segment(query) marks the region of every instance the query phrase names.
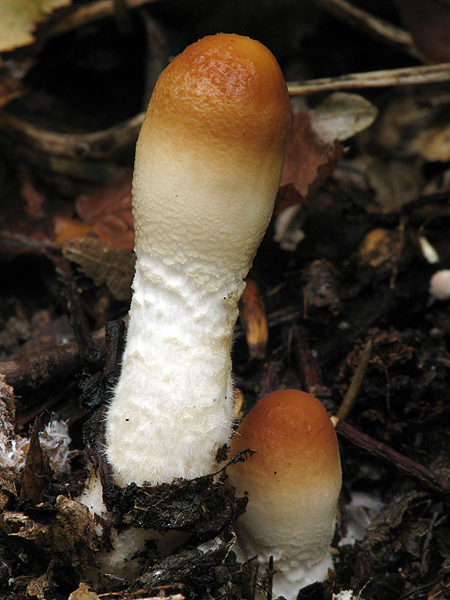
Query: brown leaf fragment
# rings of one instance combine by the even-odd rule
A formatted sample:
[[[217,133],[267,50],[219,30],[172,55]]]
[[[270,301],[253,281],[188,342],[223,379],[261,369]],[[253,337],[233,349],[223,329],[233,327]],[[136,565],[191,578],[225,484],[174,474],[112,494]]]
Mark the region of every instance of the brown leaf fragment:
[[[363,239],[358,249],[358,259],[360,264],[376,268],[391,261],[393,256],[398,253],[398,246],[400,241],[398,232],[381,228],[377,228],[370,231]]]
[[[5,375],[0,374],[0,506],[6,506],[11,495],[16,497],[16,491],[15,484],[11,483],[14,476],[20,473],[25,463],[25,458],[29,445],[28,440],[17,435],[14,430],[15,414],[14,391],[12,387],[6,384],[5,379]]]
[[[433,162],[439,161],[444,163],[450,161],[450,119],[448,114],[449,106],[447,105],[445,114],[438,123],[431,123],[429,127],[425,128],[413,142],[412,146],[425,160]]]
[[[79,196],[76,201],[76,210],[80,220],[57,215],[54,219],[54,238],[59,243],[63,243],[73,238],[84,237],[90,234],[95,234],[98,238],[110,242],[114,248],[131,251],[134,246],[134,223],[131,208],[131,192],[132,170],[124,169],[105,184],[90,194],[84,194]]]
[[[366,537],[362,545],[364,549],[369,550],[378,563],[384,565],[397,559],[405,550],[402,538],[403,529],[410,530],[410,523],[406,518],[408,511],[410,511],[414,505],[420,503],[424,497],[423,493],[413,491],[403,496],[398,497],[395,501],[388,504],[372,522],[366,531]]]
[[[337,141],[330,143],[323,141],[313,128],[310,112],[304,110],[292,113],[291,129],[288,141],[285,164],[280,188],[277,198],[274,212],[277,214],[287,207],[304,202],[323,182],[332,172],[336,164],[344,152],[343,147]]]
[[[98,600],[98,595],[94,592],[89,590],[89,587],[83,581],[79,585],[78,589],[71,593],[68,600]]]
[[[132,173],[131,169],[124,169],[104,185],[95,190],[92,194],[78,196],[76,203],[76,209],[79,216],[85,223],[91,225],[92,229],[99,237],[112,243],[115,248],[121,248],[125,250],[132,250],[134,246],[133,216],[131,210],[131,194]]]
[[[240,320],[244,330],[249,350],[250,360],[256,359],[263,360],[265,356],[268,337],[268,328],[263,297],[257,282],[251,279],[247,279],[244,293],[239,303],[239,308]]]
[[[7,470],[3,470],[5,471],[0,473],[0,511],[3,511],[7,506],[11,498],[16,499],[18,498],[17,489],[17,476],[13,473]]]
[[[13,424],[15,417],[15,408],[14,391],[13,387],[7,384],[5,380],[5,376],[2,374],[0,374],[0,400],[4,403],[6,412],[5,417]]]
[[[57,510],[56,518],[52,521],[51,526],[53,548],[52,551],[64,561],[72,564],[83,572],[89,572],[91,568],[95,566],[94,555],[99,549],[98,539],[95,530],[95,523],[87,507],[80,503],[60,495],[57,497],[55,507]]]
[[[27,586],[26,593],[31,598],[36,598],[39,600],[45,600],[47,594],[51,589],[53,587],[52,583],[53,577],[53,569],[54,563],[50,562],[46,572],[42,575],[36,578],[31,579]]]
[[[90,225],[68,217],[56,215],[53,220],[53,224],[54,238],[56,242],[62,244],[67,241],[78,238],[84,237],[93,233],[93,227]]]
[[[93,280],[96,286],[106,285],[115,299],[125,301],[131,299],[131,287],[134,271],[134,256],[131,252],[115,248],[108,242],[93,237],[72,239],[64,243],[62,251],[64,257],[77,264],[79,268],[85,275]]]
[[[30,438],[29,448],[25,464],[22,485],[20,493],[20,501],[30,500],[35,505],[42,501],[52,477],[52,471],[49,462],[48,456],[45,455],[41,447],[38,434],[40,423],[39,417],[33,427]]]
[[[0,524],[0,529],[11,539],[18,539],[25,540],[34,546],[39,550],[49,552],[51,544],[51,530],[49,525],[36,522],[25,514],[18,512],[10,511],[6,511],[1,515]]]

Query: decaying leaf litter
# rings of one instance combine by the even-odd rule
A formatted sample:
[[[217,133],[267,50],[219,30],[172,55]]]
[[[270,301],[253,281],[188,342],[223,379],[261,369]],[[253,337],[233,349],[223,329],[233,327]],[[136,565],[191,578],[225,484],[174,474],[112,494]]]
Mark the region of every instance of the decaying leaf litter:
[[[122,319],[127,313],[127,290],[132,272],[132,220],[130,208],[130,170],[141,111],[159,70],[184,46],[204,34],[228,29],[258,38],[272,49],[281,63],[292,94],[293,125],[286,166],[271,227],[257,255],[235,335],[234,368],[241,416],[264,393],[280,387],[296,387],[314,393],[336,415],[370,342],[370,358],[350,410],[337,425],[344,468],[342,508],[334,545],[335,569],[328,582],[301,591],[301,597],[327,598],[346,589],[363,598],[447,598],[450,594],[448,402],[450,356],[448,303],[431,298],[428,284],[433,273],[449,267],[448,144],[449,58],[444,41],[449,39],[450,10],[446,2],[352,2],[326,0],[301,4],[249,4],[247,9],[223,0],[210,8],[164,2],[131,2],[129,11],[117,2],[116,11],[96,2],[41,12],[34,40],[17,37],[17,46],[4,47],[0,80],[1,176],[0,242],[2,250],[0,312],[2,468],[0,484],[1,598],[146,598],[154,596],[197,598],[253,598],[255,577],[269,584],[271,576],[234,562],[232,523],[244,506],[232,497],[221,476],[149,490],[131,488],[121,492],[113,485],[99,450],[103,407],[118,371],[123,337]],[[89,462],[96,461],[110,483],[107,496],[115,523],[192,531],[190,543],[131,582],[107,577],[91,590],[81,583],[94,562],[95,553],[109,542],[96,536],[94,520],[74,499],[82,492]]]

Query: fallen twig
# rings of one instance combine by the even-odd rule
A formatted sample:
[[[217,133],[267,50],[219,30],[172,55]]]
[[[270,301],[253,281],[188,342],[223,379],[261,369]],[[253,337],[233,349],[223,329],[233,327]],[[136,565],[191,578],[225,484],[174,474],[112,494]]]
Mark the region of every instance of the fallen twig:
[[[354,403],[362,382],[367,367],[369,363],[372,349],[372,342],[369,338],[369,340],[364,348],[361,359],[356,370],[346,394],[343,401],[340,406],[336,416],[337,419],[341,420],[347,417]]]
[[[91,133],[73,134],[52,132],[35,126],[5,111],[0,111],[0,129],[17,139],[24,142],[36,151],[51,155],[55,155],[73,159],[105,159],[115,155],[118,151],[131,146],[136,142],[144,117],[144,113],[139,114],[126,121],[104,130]]]
[[[315,93],[340,90],[362,88],[382,87],[439,83],[450,81],[450,63],[440,63],[442,64],[402,68],[361,73],[355,73],[333,78],[328,78],[309,80],[302,82],[288,82],[288,89],[291,96],[302,96]]]
[[[379,18],[364,10],[354,6],[346,0],[316,0],[317,3],[325,10],[344,21],[350,25],[366,33],[370,36],[414,57],[419,57],[420,55],[417,49],[414,45],[412,37],[407,31],[396,26],[391,23]]]
[[[80,355],[78,345],[75,340],[64,344],[47,349],[23,354],[12,360],[0,363],[0,373],[4,375],[6,383],[14,388],[16,392],[26,388],[36,389],[54,379],[74,372],[82,367],[83,361]],[[93,341],[103,352],[105,345],[105,330],[103,328],[93,334]]]
[[[424,487],[441,495],[446,496],[450,496],[450,481],[427,468],[368,436],[362,433],[344,421],[339,420],[336,426],[336,432],[358,448],[366,452],[391,464],[403,474],[420,482]]]

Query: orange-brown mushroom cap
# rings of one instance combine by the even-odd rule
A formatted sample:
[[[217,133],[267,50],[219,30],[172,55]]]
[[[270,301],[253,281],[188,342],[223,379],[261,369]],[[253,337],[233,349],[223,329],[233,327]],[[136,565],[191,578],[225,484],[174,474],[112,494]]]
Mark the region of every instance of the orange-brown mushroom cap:
[[[274,556],[274,567],[280,571],[279,580],[288,580],[303,585],[325,577],[331,564],[329,549],[334,530],[337,504],[341,485],[341,470],[338,443],[332,422],[322,404],[313,396],[297,390],[279,390],[263,397],[243,420],[231,443],[231,456],[248,447],[258,452],[243,462],[231,466],[228,470],[231,482],[236,488],[238,497],[247,493],[249,501],[246,512],[236,523],[239,544],[247,559],[257,554],[262,563],[267,563],[269,556]],[[290,591],[280,584],[277,594],[289,595]]]
[[[325,482],[340,482],[340,462],[338,445],[334,427],[323,405],[311,395],[297,390],[278,390],[263,397],[243,420],[231,443],[231,451],[232,455],[247,447],[259,452],[243,463],[237,463],[233,468],[233,477],[245,477],[246,485],[250,488],[260,484],[262,477],[264,486],[275,489],[300,486],[306,493],[315,493],[323,488]]]
[[[286,141],[290,123],[290,108],[288,92],[280,67],[272,54],[265,46],[250,38],[233,34],[217,34],[202,39],[188,47],[163,71],[156,84],[141,131],[137,147],[133,188],[136,240],[136,249],[155,250],[172,260],[183,261],[186,257],[199,258],[233,267],[241,278],[245,276],[270,219],[284,161]],[[184,241],[180,258],[180,240]]]
[[[211,146],[225,155],[231,152],[255,152],[260,155],[266,153],[268,147],[274,152],[284,154],[286,130],[289,126],[289,100],[283,75],[275,58],[264,45],[247,37],[231,34],[219,34],[205,37],[185,49],[164,71],[159,79],[151,100],[151,109],[146,118],[152,120],[152,127],[161,126],[180,142],[188,139],[191,144],[199,142],[207,148]]]

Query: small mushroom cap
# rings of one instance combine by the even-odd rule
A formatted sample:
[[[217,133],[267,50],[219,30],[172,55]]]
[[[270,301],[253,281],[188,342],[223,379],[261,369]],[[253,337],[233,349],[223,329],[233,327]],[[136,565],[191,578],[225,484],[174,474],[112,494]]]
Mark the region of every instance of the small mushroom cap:
[[[190,257],[220,262],[245,276],[270,219],[281,175],[290,120],[289,98],[283,75],[275,58],[265,46],[249,38],[232,34],[219,34],[206,37],[185,49],[162,73],[153,92],[137,145],[133,190],[136,239],[136,249],[155,250],[164,254],[171,261],[183,261]]]
[[[249,501],[246,512],[236,522],[239,544],[247,558],[257,554],[264,563],[273,554],[276,567],[286,570],[313,566],[322,562],[329,554],[329,547],[334,531],[337,503],[341,486],[341,470],[338,443],[332,422],[322,404],[313,396],[297,390],[279,390],[263,397],[242,421],[231,443],[231,456],[247,447],[258,451],[244,462],[233,465],[227,470],[232,484],[236,487],[238,497],[247,493]],[[326,578],[326,568],[321,577]],[[298,572],[292,578],[299,577]]]
[[[310,394],[296,390],[278,390],[263,397],[243,420],[231,443],[231,454],[235,455],[238,451],[248,447],[259,452],[247,460],[233,466],[233,479],[239,477],[245,480],[246,489],[261,485],[277,490],[277,494],[296,494],[298,486],[307,494],[315,493],[332,484],[340,487],[340,465],[339,452],[336,434],[329,416],[322,404]]]
[[[436,272],[431,278],[430,283],[430,294],[436,299],[442,301],[448,301],[450,298],[450,270],[445,269]]]

